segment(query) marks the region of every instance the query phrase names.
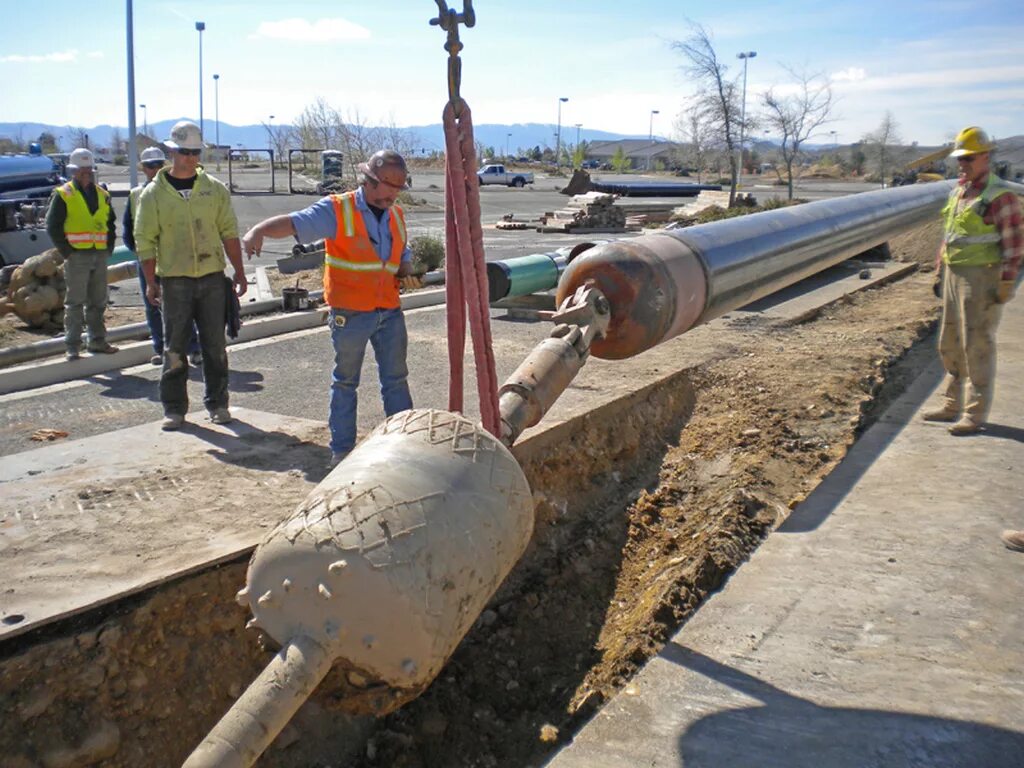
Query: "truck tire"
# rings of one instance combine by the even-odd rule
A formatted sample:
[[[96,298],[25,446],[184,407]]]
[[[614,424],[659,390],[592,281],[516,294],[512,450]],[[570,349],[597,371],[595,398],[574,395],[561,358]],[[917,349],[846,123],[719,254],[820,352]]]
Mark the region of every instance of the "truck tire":
[[[514,187],[521,188],[525,186],[525,179],[522,177],[517,177],[513,180],[512,185]]]

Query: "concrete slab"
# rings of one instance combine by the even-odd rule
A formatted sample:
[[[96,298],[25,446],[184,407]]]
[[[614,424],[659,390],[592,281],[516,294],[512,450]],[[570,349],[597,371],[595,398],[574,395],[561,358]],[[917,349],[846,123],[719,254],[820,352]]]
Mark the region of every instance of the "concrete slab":
[[[918,411],[933,395],[942,371],[935,362],[854,447],[843,462],[678,633],[658,656],[549,763],[550,768],[753,766],[760,768],[923,766],[1024,767],[1024,614],[1019,607],[1024,584],[1024,555],[1006,550],[997,537],[1003,527],[1023,528],[1024,460],[1024,300],[1007,306],[999,337],[1000,364],[996,404],[984,434],[955,439],[940,425],[922,423]]]
[[[4,563],[4,589],[0,602],[0,641],[119,595],[129,594],[217,562],[232,559],[258,543],[269,527],[279,523],[283,510],[297,505],[326,474],[330,451],[323,446],[326,428],[322,423],[234,407],[235,421],[218,427],[193,415],[180,432],[161,432],[158,421],[89,438],[56,444],[6,457],[0,467],[0,483],[7,512],[0,524],[0,555]]]

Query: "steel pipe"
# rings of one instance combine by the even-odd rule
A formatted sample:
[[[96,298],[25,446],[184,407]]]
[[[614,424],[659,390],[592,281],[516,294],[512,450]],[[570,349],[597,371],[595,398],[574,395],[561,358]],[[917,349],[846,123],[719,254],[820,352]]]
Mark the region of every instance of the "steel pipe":
[[[560,282],[557,294],[558,304],[589,281],[609,299],[612,317],[606,336],[593,342],[592,354],[605,359],[628,358],[686,331],[765,296],[889,240],[894,236],[937,216],[952,189],[952,181],[875,191],[799,205],[678,230],[665,231],[599,246],[572,262]]]
[[[493,303],[504,299],[527,295],[535,292],[551,290],[556,287],[561,276],[569,263],[581,253],[608,240],[582,242],[570,247],[563,247],[550,252],[529,255],[502,260],[490,261],[486,263],[486,271],[489,289],[489,301]]]

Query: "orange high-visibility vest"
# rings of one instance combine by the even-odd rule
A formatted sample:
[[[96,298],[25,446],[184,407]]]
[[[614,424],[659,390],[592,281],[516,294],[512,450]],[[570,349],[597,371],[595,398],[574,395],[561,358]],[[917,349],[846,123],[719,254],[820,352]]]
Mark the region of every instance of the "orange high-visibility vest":
[[[403,210],[397,205],[390,208],[391,252],[387,261],[382,261],[371,242],[361,213],[355,205],[355,191],[331,196],[337,220],[337,230],[334,237],[326,240],[324,280],[324,297],[328,305],[334,308],[358,311],[370,311],[376,309],[392,309],[400,306],[397,273],[406,244],[407,236]]]
[[[106,249],[108,245],[108,222],[110,210],[109,193],[97,184],[98,205],[95,213],[90,213],[84,195],[70,180],[56,189],[66,205],[66,216],[64,224],[64,232],[70,246],[76,250],[95,249]]]

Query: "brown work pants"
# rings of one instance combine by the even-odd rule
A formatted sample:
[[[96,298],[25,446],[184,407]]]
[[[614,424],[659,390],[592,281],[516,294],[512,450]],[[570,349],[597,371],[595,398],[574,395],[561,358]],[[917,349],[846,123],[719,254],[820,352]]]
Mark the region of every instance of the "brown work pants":
[[[946,266],[943,284],[943,306],[942,325],[939,338],[939,353],[946,372],[945,405],[946,409],[959,411],[963,405],[964,385],[969,384],[964,413],[979,423],[985,421],[991,408],[996,367],[995,335],[1003,307],[995,301],[1001,274],[999,266]]]

